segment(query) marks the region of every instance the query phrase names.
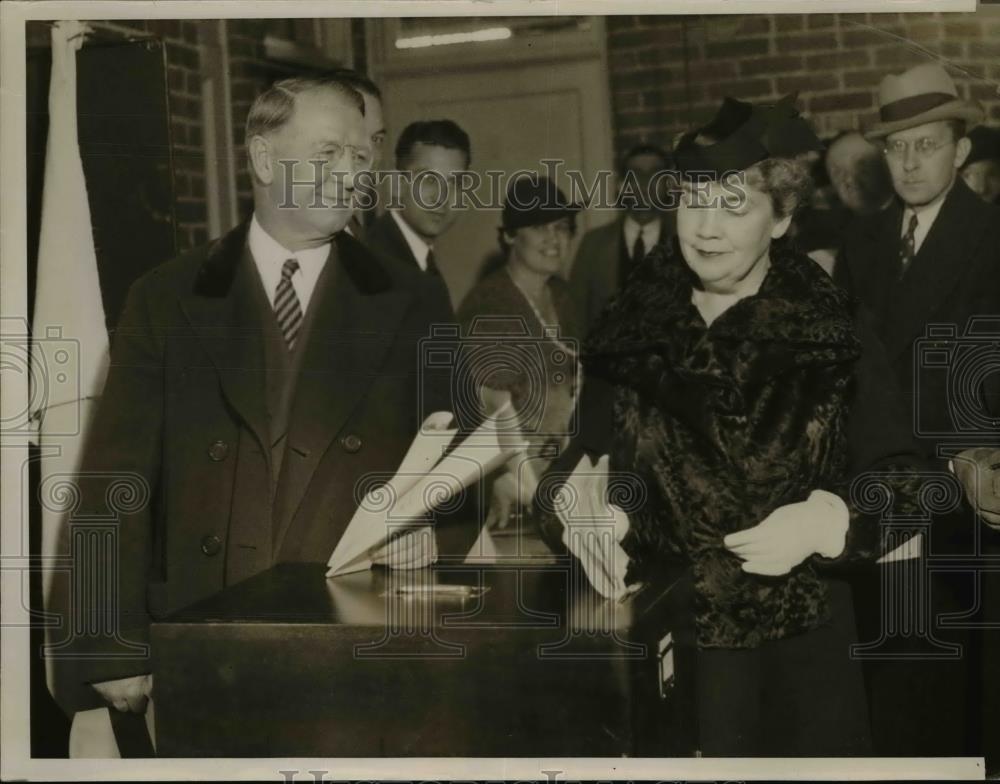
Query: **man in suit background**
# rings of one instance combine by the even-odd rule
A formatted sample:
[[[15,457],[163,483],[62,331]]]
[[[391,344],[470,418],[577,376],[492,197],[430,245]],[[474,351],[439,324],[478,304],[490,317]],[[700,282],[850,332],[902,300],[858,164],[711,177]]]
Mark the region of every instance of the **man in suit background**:
[[[364,119],[365,133],[369,140],[371,149],[371,156],[369,172],[371,183],[358,182],[360,197],[366,202],[370,199],[372,203],[362,203],[352,216],[345,230],[353,236],[363,242],[366,228],[373,214],[372,208],[376,198],[377,173],[381,163],[385,139],[387,135],[384,118],[382,91],[369,77],[354,70],[345,68],[331,72],[330,77],[336,78],[351,87],[361,95],[364,101]]]
[[[987,202],[1000,205],[1000,128],[984,126],[980,126],[969,132],[971,150],[960,171],[962,178],[971,189]]]
[[[885,210],[858,218],[848,231],[834,275],[871,310],[901,387],[910,402],[914,432],[927,463],[943,473],[952,461],[964,485],[971,506],[933,520],[931,555],[999,551],[997,533],[977,522],[976,511],[985,523],[1000,524],[1000,510],[988,508],[985,490],[992,490],[990,463],[1000,462],[996,449],[971,448],[986,440],[993,448],[1000,440],[1000,374],[974,370],[971,383],[956,385],[964,349],[997,339],[995,322],[984,334],[972,319],[1000,314],[1000,210],[981,201],[957,174],[971,150],[966,128],[983,117],[980,106],[961,99],[951,78],[939,64],[924,64],[885,78],[880,85],[880,123],[865,135],[882,145],[897,197]],[[872,664],[873,733],[877,754],[980,755],[989,741],[986,713],[997,710],[998,695],[984,696],[985,661],[976,661],[985,644],[981,636],[957,625],[947,640],[963,645],[962,660]],[[969,573],[931,573],[932,627],[941,634],[936,620],[942,612],[961,613],[979,608],[980,615],[965,620],[982,622],[984,610],[997,621],[996,597],[979,597]],[[944,325],[955,334],[923,346],[937,353],[935,359],[921,349],[930,324]],[[970,425],[969,410],[976,410],[979,421]],[[992,744],[1000,743],[1000,735],[994,728]],[[869,600],[881,601],[876,591]]]
[[[672,166],[672,158],[664,149],[653,145],[643,144],[629,149],[622,158],[619,168],[620,192],[618,203],[622,211],[615,221],[588,231],[582,239],[571,268],[570,281],[585,334],[608,300],[619,290],[632,266],[640,263],[654,247],[665,242],[676,233],[674,210],[664,210],[659,206],[667,203],[666,183],[663,176],[656,178],[657,172],[668,172]],[[657,189],[657,197],[653,197],[653,188]]]
[[[390,197],[390,208],[367,228],[365,240],[368,247],[374,252],[403,262],[432,280],[444,294],[448,295],[447,286],[438,269],[433,248],[435,241],[453,226],[457,216],[452,203],[456,178],[471,165],[471,145],[468,135],[452,120],[432,120],[411,123],[402,132],[395,148],[395,164],[397,170],[406,174]]]
[[[156,268],[133,284],[113,341],[111,366],[79,478],[80,501],[75,519],[100,519],[111,528],[113,551],[76,548],[73,575],[53,592],[66,629],[97,628],[104,633],[67,637],[56,663],[63,706],[70,712],[107,704],[121,711],[141,712],[151,691],[150,661],[135,654],[148,640],[150,622],[284,561],[326,562],[356,509],[357,485],[367,476],[394,472],[427,413],[451,409],[448,378],[421,372],[421,342],[433,324],[451,319],[451,307],[438,288],[408,265],[374,256],[343,230],[351,215],[355,175],[371,164],[371,138],[365,131],[363,97],[337,77],[281,80],[257,98],[248,115],[246,141],[255,199],[253,217],[222,238]],[[404,567],[421,566],[436,557],[434,541],[421,532],[373,554],[373,561]],[[79,589],[117,573],[117,596],[81,595]],[[133,493],[125,503],[115,489],[124,483]]]
[[[882,339],[893,358],[900,384],[912,400],[923,453],[934,465],[944,468],[949,457],[940,453],[941,433],[960,435],[953,420],[955,412],[944,374],[924,366],[914,375],[914,345],[931,323],[953,325],[961,336],[972,317],[1000,314],[1000,210],[979,200],[958,174],[972,147],[965,131],[983,116],[980,106],[960,99],[949,75],[939,65],[922,65],[883,80],[880,97],[883,121],[866,135],[883,146],[897,198],[884,210],[858,219],[846,235],[836,277],[877,315]],[[983,404],[996,415],[1000,410],[995,390],[988,383],[981,391]]]

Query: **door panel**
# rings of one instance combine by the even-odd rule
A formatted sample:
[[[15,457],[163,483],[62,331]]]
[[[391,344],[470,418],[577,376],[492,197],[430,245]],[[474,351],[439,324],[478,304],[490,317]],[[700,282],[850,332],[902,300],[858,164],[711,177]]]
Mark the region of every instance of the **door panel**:
[[[606,69],[600,53],[585,58],[526,64],[519,60],[463,70],[461,60],[447,73],[437,69],[412,76],[399,75],[399,70],[383,82],[386,118],[393,143],[407,123],[422,119],[452,119],[465,129],[472,141],[472,168],[484,178],[477,195],[485,202],[491,188],[485,172],[496,169],[508,174],[523,169],[543,171],[540,161],[550,158],[565,161],[558,184],[568,193],[569,181],[565,169],[579,169],[588,183],[601,169],[611,169],[612,151]],[[498,251],[499,208],[466,211],[435,247],[436,256],[456,306],[474,284],[488,259]],[[577,243],[583,231],[611,219],[610,213],[584,212],[578,224]]]

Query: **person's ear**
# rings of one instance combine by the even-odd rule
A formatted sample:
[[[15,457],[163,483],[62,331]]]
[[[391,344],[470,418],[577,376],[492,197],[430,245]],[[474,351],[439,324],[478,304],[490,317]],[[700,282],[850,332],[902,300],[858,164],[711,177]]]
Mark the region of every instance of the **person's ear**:
[[[789,228],[792,221],[792,215],[788,215],[775,223],[772,229],[771,234],[772,239],[778,239],[785,235]]]
[[[971,140],[967,137],[962,137],[956,144],[955,162],[954,165],[956,169],[961,168],[970,154],[972,147]]]
[[[275,173],[275,167],[272,159],[271,142],[261,135],[255,135],[248,141],[248,155],[251,169],[256,178],[265,185],[270,185],[274,181]]]
[[[502,231],[503,240],[507,246],[511,246],[514,242],[516,231],[512,232],[507,230]]]

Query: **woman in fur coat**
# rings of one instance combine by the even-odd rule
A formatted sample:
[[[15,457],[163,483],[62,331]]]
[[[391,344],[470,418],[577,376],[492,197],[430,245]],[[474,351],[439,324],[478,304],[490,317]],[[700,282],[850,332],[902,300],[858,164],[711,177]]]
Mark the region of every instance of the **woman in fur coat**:
[[[707,756],[835,756],[870,752],[862,674],[848,649],[856,639],[849,587],[825,575],[832,564],[852,558],[876,558],[880,553],[878,520],[850,488],[850,480],[865,469],[884,471],[881,481],[899,512],[916,510],[916,480],[903,458],[911,441],[881,348],[848,297],[819,266],[783,240],[795,209],[809,194],[807,153],[820,144],[789,98],[765,108],[727,99],[713,123],[682,138],[677,150],[681,192],[677,242],[638,267],[587,337],[582,358],[585,370],[580,435],[558,462],[558,469],[581,476],[594,468],[579,456],[606,456],[612,485],[621,477],[638,489],[625,509],[611,506],[628,572],[608,577],[588,554],[584,567],[600,592],[616,597],[630,584],[654,581],[679,563],[688,565],[693,584],[693,618],[697,650],[697,715],[700,751]]]

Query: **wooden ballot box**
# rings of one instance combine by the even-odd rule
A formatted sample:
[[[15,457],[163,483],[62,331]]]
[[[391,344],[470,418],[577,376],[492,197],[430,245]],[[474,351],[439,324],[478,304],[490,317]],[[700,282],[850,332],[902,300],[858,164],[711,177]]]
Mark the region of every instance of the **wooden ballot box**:
[[[378,569],[327,579],[322,564],[281,565],[152,626],[158,755],[188,757],[347,756],[665,756],[690,754],[694,750],[690,636],[681,621],[688,616],[686,581],[676,574],[619,602],[602,599],[591,590],[576,560],[553,558],[544,563],[445,565],[409,572]]]

